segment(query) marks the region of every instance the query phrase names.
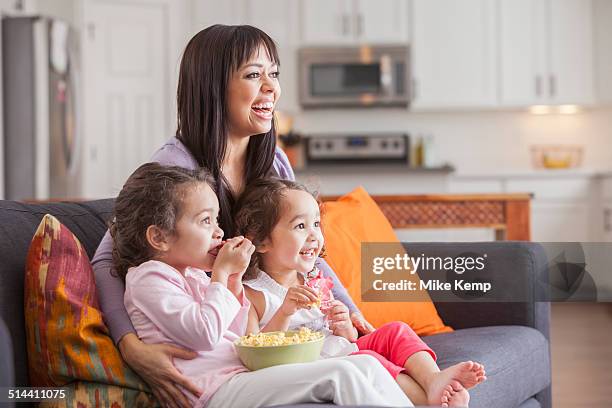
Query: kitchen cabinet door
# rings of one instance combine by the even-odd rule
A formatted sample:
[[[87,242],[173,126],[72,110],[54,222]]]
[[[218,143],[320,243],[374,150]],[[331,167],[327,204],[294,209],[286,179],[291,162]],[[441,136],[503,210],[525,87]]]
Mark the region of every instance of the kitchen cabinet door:
[[[499,0],[500,68],[500,105],[514,107],[541,104],[553,105],[562,104],[589,104],[593,102],[594,84],[592,41],[592,11],[591,0]]]
[[[222,1],[214,0],[191,0],[191,8],[193,27],[194,34],[207,27],[214,24],[227,24],[229,25],[244,24],[246,17],[246,0],[226,0]]]
[[[532,203],[531,215],[532,223],[532,240],[540,242],[581,242],[590,241],[591,236],[590,207],[587,202],[543,202],[536,199]]]
[[[304,44],[313,45],[323,45],[346,44],[356,45],[364,43],[406,43],[408,39],[408,17],[410,0],[302,0],[301,4],[302,28],[302,40]]]
[[[406,44],[409,40],[409,6],[410,0],[380,0],[376,1],[366,0],[355,0],[355,5],[353,17],[355,38],[358,42],[365,43],[399,43]]]
[[[550,9],[550,71],[548,91],[551,103],[558,104],[589,104],[594,102],[593,45],[592,4],[591,0],[548,0]]]
[[[495,3],[487,0],[467,0],[450,2],[445,0],[413,0],[413,49],[414,71],[413,82],[414,98],[412,106],[414,110],[493,107],[497,104],[496,44]]]
[[[352,29],[353,21],[353,3],[349,0],[301,0],[300,5],[302,42],[306,45],[324,45],[345,44],[354,42],[354,37]]]
[[[500,104],[504,106],[515,107],[546,103],[545,81],[548,77],[548,56],[546,41],[547,31],[546,26],[547,0],[500,0],[499,7],[500,62]]]

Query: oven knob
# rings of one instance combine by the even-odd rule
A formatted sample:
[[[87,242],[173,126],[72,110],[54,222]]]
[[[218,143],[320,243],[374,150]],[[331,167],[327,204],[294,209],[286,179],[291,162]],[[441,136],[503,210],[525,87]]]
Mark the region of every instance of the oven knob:
[[[393,145],[395,149],[398,149],[400,146],[399,141],[395,141]]]
[[[386,149],[388,146],[388,142],[385,140],[384,139],[381,143],[381,147],[384,149]]]
[[[321,146],[320,142],[315,142],[314,144],[314,148],[317,150],[318,150],[322,147]]]
[[[330,141],[329,140],[326,144],[326,148],[329,150],[331,150],[333,147],[333,143]]]

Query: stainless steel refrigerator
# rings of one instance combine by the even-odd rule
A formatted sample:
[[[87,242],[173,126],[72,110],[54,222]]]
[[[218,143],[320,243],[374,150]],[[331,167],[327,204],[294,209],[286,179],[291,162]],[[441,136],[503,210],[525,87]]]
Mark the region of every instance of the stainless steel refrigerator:
[[[49,18],[32,16],[28,17],[2,17],[2,75],[4,139],[4,174],[5,198],[10,200],[75,198],[80,195],[82,161],[80,123],[79,51],[78,40],[74,30],[65,22]]]

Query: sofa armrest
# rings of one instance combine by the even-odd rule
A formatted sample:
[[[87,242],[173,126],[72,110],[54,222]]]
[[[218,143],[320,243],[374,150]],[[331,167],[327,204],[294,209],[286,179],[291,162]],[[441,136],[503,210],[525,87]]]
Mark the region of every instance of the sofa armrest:
[[[542,279],[546,274],[540,273],[546,269],[548,261],[544,250],[539,244],[519,241],[496,241],[494,242],[456,243],[405,243],[406,250],[412,257],[424,253],[429,256],[450,256],[466,253],[487,254],[487,262],[494,266],[492,279],[495,285],[502,287],[510,287],[517,284],[527,285],[528,290],[522,302],[436,302],[436,308],[445,323],[456,329],[500,325],[520,325],[532,327],[540,331],[549,340],[550,308],[550,303],[537,301],[543,299],[542,295],[538,293],[539,288],[538,279]]]

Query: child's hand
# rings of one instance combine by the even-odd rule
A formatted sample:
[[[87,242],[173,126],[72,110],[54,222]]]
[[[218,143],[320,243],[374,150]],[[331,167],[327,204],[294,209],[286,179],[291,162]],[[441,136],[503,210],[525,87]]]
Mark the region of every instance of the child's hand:
[[[241,236],[228,239],[219,251],[212,269],[212,275],[221,279],[226,280],[232,275],[239,275],[232,278],[240,279],[245,272],[251,260],[251,256],[255,250],[255,247],[250,240]]]
[[[300,309],[310,309],[312,304],[318,300],[317,292],[313,289],[305,285],[297,285],[289,288],[284,300],[280,308],[283,314],[287,316],[293,315],[295,313]]]
[[[339,300],[332,300],[330,306],[323,311],[327,317],[330,329],[334,335],[345,337],[350,341],[356,341],[357,337],[357,333],[351,321],[348,307]]]

